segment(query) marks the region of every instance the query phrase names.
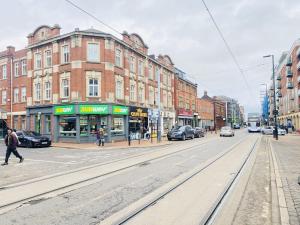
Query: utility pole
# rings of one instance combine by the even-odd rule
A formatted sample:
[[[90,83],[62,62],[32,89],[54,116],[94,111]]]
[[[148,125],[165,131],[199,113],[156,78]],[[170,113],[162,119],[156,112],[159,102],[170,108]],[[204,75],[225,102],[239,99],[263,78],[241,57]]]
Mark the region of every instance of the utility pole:
[[[277,114],[276,99],[275,82],[275,72],[274,59],[274,55],[268,55],[266,56],[262,56],[265,58],[271,57],[272,59],[272,70],[273,86],[273,96],[274,106],[273,110],[275,126],[274,135],[273,135],[276,140],[278,140],[278,133],[277,118]]]

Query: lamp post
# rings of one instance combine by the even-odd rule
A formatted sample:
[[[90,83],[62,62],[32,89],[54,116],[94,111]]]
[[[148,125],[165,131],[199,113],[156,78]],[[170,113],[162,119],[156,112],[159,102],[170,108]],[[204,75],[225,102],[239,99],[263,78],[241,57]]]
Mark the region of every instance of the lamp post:
[[[274,135],[273,135],[276,140],[278,140],[278,132],[277,121],[277,117],[276,100],[275,83],[275,74],[274,59],[274,55],[267,55],[262,57],[267,58],[271,57],[272,59],[272,70],[273,86],[273,92],[274,108],[273,112],[274,116],[274,120],[275,126]]]

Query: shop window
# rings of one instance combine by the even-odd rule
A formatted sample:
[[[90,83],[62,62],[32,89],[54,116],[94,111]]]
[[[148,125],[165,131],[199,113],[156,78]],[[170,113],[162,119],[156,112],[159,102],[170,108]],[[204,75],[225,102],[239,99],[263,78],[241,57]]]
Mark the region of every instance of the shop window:
[[[83,136],[87,136],[88,134],[88,117],[86,116],[80,116],[80,135]]]
[[[62,116],[60,117],[59,126],[59,130],[60,136],[68,136],[73,137],[71,136],[76,136],[76,117]]]
[[[35,131],[38,133],[40,133],[41,129],[40,130],[41,126],[41,121],[40,114],[36,115],[35,116]]]
[[[50,134],[51,132],[51,115],[45,115],[45,130],[46,134]]]
[[[114,117],[112,122],[111,135],[115,136],[118,135],[124,135],[124,118],[122,117]]]

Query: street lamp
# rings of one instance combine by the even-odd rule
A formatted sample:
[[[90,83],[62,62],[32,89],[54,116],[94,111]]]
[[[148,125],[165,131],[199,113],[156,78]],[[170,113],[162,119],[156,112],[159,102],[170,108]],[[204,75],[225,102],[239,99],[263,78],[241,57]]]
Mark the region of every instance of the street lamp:
[[[276,101],[275,84],[275,74],[274,59],[274,55],[265,55],[267,56],[263,56],[263,58],[267,58],[271,57],[272,59],[272,70],[273,86],[273,92],[274,108],[273,113],[274,115],[275,129],[274,135],[273,135],[276,140],[278,140],[278,133],[277,120],[277,116]]]

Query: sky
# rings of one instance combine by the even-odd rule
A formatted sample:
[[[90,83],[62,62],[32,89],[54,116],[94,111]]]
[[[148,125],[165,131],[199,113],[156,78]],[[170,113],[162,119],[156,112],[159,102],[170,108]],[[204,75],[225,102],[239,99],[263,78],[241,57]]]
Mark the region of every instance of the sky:
[[[273,53],[277,63],[282,52],[290,49],[294,41],[300,38],[300,29],[298,29],[300,22],[300,0],[206,0],[206,4],[210,10],[244,73],[244,77],[239,71],[212,22],[201,0],[112,0],[108,1],[96,0],[71,0],[75,3],[118,31],[132,33],[138,33],[149,47],[149,54],[168,54],[176,66],[187,73],[189,77],[198,84],[198,94],[201,98],[205,89],[210,96],[219,95],[225,95],[238,100],[240,104],[245,106],[245,112],[257,112],[261,111],[260,100],[260,92],[266,88],[262,84],[270,82],[272,68],[271,59],[261,57]],[[72,31],[76,28],[87,29],[92,27],[112,34],[120,38],[120,35],[75,8],[64,0],[12,0],[8,1],[2,1],[0,17],[1,24],[0,35],[0,51],[10,45],[14,45],[18,50],[27,46],[27,35],[35,30],[38,26],[59,24],[62,28],[61,33],[66,33]]]

